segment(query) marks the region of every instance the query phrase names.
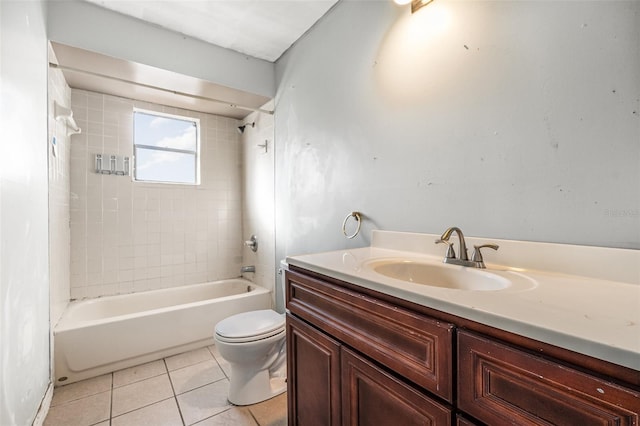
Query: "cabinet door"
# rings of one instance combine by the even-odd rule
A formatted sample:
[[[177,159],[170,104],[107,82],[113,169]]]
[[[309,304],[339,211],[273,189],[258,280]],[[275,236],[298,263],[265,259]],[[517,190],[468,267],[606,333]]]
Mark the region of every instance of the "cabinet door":
[[[349,349],[342,347],[341,359],[342,367],[342,394],[343,426],[377,426],[386,425],[419,426],[436,425],[440,426],[451,425],[452,415],[450,409],[430,399],[426,395],[388,373]]]
[[[612,425],[623,426],[638,425],[640,421],[640,393],[588,374],[570,368],[469,332],[460,331],[458,335],[459,366],[458,385],[458,407],[463,411],[488,424],[495,425],[507,424],[528,425]]]
[[[287,353],[288,383],[288,425],[313,426],[338,426],[340,422],[340,344],[323,333],[308,325],[302,321],[288,314],[287,319]]]

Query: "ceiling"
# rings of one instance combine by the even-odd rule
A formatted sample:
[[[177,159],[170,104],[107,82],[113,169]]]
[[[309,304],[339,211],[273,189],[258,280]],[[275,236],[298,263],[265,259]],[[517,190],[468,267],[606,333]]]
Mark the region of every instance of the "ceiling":
[[[118,12],[203,41],[271,62],[275,61],[320,18],[339,0],[170,0],[155,1],[143,0],[84,0],[99,6]]]
[[[219,46],[271,62],[276,60],[339,0],[88,0],[83,1]],[[270,98],[226,87],[212,82],[58,43],[51,42],[53,50],[50,61],[61,68],[70,87],[80,89],[239,119],[243,119],[254,110],[261,110]]]

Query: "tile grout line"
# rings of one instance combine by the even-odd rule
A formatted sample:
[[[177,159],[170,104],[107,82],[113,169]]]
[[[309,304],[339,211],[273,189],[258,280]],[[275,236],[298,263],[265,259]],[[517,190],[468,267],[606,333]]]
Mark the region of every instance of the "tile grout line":
[[[200,364],[211,361],[211,360],[202,360],[204,361],[199,361],[195,363],[191,364],[178,368],[172,370],[168,370],[168,366],[165,365],[167,369],[168,374],[169,373],[173,372],[187,368]],[[214,356],[212,359],[213,360],[217,362],[217,361]]]
[[[169,373],[168,366],[166,362],[166,358],[163,358],[162,360],[165,367],[166,373],[168,377],[172,391],[174,400],[178,410],[182,423],[183,426],[187,425],[186,424],[179,402],[178,402],[176,393],[171,376]]]
[[[261,426],[259,421],[258,420],[255,416],[251,409],[247,408],[246,410],[252,418],[256,424],[257,426]]]
[[[117,389],[146,380],[155,378],[166,374],[172,388],[173,395],[163,399],[153,402],[147,404],[139,407],[119,414],[114,417],[119,417],[133,412],[153,405],[170,399],[175,398],[175,391],[173,390],[173,386],[167,370],[165,373],[150,377],[120,386],[121,387],[114,388],[114,390]],[[166,370],[166,363],[165,368]],[[177,405],[177,400],[176,403]]]
[[[116,389],[131,385],[146,380],[154,378],[160,376],[164,374],[169,374],[166,370],[166,364],[165,367],[165,372],[158,374],[153,375],[146,377],[140,378],[127,383],[116,386],[113,383],[113,388]],[[115,373],[123,370],[119,370],[115,372],[113,373]],[[137,366],[135,366],[131,368],[135,368]],[[154,362],[156,361],[151,361]]]
[[[229,376],[227,374],[220,363],[220,362],[215,355],[207,345],[207,348],[214,359],[218,365],[220,369],[223,373],[227,380],[230,380]]]
[[[111,385],[110,400],[110,404],[109,417],[108,422],[109,420],[109,426],[111,426],[112,422],[113,412],[113,404],[114,384],[114,375],[112,371],[111,376]]]
[[[163,399],[144,405],[139,407],[119,414],[114,417],[115,418],[123,416],[134,412],[142,409],[147,408],[153,405],[172,399],[174,397],[168,397]]]

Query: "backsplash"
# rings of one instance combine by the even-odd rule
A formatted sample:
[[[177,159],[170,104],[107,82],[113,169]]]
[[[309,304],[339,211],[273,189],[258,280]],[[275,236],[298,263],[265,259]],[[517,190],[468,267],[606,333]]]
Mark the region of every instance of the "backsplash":
[[[71,152],[71,298],[95,297],[178,286],[239,276],[242,256],[241,165],[241,148],[236,128],[238,120],[188,111],[81,90],[73,89],[71,99],[75,119],[84,132],[73,137]],[[201,134],[201,184],[197,186],[133,182],[131,176],[104,175],[95,173],[95,154],[133,157],[133,112],[134,107],[152,111],[200,118]]]

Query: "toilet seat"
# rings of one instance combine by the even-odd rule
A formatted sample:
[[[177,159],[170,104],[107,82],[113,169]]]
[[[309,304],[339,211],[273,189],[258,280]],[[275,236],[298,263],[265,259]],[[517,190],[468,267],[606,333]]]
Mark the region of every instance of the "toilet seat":
[[[216,338],[222,342],[235,343],[242,343],[265,339],[284,332],[285,328],[285,316],[272,310],[258,310],[236,314],[221,321],[216,325],[215,330]]]

